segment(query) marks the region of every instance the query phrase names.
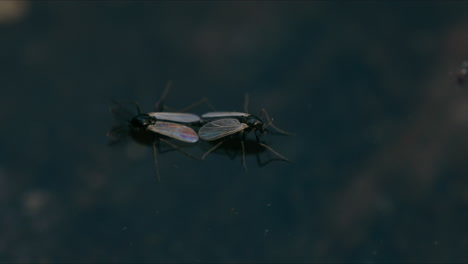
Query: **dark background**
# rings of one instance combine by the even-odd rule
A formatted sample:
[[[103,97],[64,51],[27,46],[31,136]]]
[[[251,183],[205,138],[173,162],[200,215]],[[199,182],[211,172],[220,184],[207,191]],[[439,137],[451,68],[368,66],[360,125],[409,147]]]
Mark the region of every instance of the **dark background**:
[[[406,262],[468,262],[468,85],[457,83],[457,73],[468,54],[468,4],[463,1],[336,2],[236,1],[214,2],[38,1],[1,1],[0,6],[0,124],[0,261],[20,262],[104,261],[109,262]],[[251,114],[266,108],[279,128],[293,132],[296,136],[264,135],[265,142],[295,163],[272,162],[263,167],[258,166],[254,154],[247,156],[247,171],[243,170],[241,155],[231,159],[221,151],[211,154],[202,162],[190,159],[175,151],[160,155],[161,183],[155,180],[151,147],[129,140],[111,147],[105,133],[117,122],[109,111],[112,99],[122,102],[138,101],[145,112],[151,110],[169,79],[174,82],[165,104],[179,109],[205,96],[219,110],[242,112],[244,93],[249,93]],[[185,150],[200,156],[208,147],[200,143]],[[201,114],[209,109],[201,105],[191,111]],[[260,152],[262,159],[273,157],[267,152]]]

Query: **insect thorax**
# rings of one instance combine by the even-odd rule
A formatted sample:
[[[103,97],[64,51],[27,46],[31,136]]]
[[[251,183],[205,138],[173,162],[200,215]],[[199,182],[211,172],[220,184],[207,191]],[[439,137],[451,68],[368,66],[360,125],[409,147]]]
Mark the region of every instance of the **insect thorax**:
[[[249,116],[239,118],[239,121],[248,125],[248,127],[249,128],[245,129],[249,131],[254,129],[259,131],[262,132],[264,131],[264,122],[258,117],[253,115],[249,115]]]
[[[146,114],[140,114],[136,116],[130,121],[131,126],[135,128],[145,128],[150,125],[154,124],[156,121],[156,119]]]

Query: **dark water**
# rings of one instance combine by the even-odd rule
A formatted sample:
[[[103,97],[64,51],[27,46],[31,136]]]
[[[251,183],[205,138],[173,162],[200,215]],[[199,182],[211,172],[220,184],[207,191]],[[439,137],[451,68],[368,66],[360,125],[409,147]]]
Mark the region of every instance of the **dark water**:
[[[468,262],[468,85],[456,83],[459,67],[468,57],[468,4],[464,2],[358,2],[343,4],[328,2],[150,2],[2,2],[0,6],[0,47],[1,73],[0,120],[2,125],[0,141],[0,262],[19,262],[107,261],[112,262]],[[275,156],[249,145],[246,161],[248,169],[244,171],[239,149],[216,151],[201,162],[172,151],[159,155],[161,182],[155,180],[151,146],[129,140],[110,147],[106,133],[116,122],[109,110],[112,99],[122,102],[138,101],[144,111],[151,111],[168,80],[173,80],[173,87],[166,99],[167,106],[181,108],[205,96],[219,111],[243,111],[244,92],[250,95],[249,111],[256,114],[265,107],[279,128],[293,132],[295,136],[268,134],[261,139],[294,163],[274,161],[262,167],[257,164],[255,152],[265,161]],[[200,157],[211,145],[200,144],[183,149]],[[200,115],[210,109],[202,105],[192,110]]]

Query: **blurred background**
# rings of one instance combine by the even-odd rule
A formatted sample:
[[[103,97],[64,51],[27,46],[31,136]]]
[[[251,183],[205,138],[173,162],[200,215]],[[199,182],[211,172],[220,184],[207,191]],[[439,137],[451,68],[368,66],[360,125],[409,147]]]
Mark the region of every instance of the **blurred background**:
[[[468,57],[468,2],[336,2],[229,1],[223,2],[103,1],[0,1],[0,123],[0,261],[5,262],[232,262],[468,262],[468,84],[464,82],[462,64]],[[205,96],[218,111],[243,111],[244,93],[250,94],[249,112],[256,114],[264,107],[281,129],[293,132],[295,136],[265,135],[262,140],[294,163],[273,161],[264,166],[258,166],[256,155],[265,160],[274,157],[267,151],[249,152],[246,158],[247,170],[243,170],[241,155],[231,156],[221,149],[211,154],[202,162],[188,158],[175,150],[159,155],[161,182],[155,180],[152,147],[129,138],[111,147],[106,132],[117,123],[109,109],[112,99],[123,103],[138,101],[144,111],[150,112],[169,79],[174,83],[165,103],[170,107],[182,108]],[[199,157],[211,146],[201,143],[184,149]],[[210,110],[202,104],[191,112],[201,114]]]

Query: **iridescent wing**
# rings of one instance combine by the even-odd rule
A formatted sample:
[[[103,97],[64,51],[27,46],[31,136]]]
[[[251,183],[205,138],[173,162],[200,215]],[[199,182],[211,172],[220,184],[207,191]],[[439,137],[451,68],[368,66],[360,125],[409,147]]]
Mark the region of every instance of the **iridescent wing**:
[[[198,132],[201,139],[206,141],[210,141],[218,139],[235,133],[244,130],[249,126],[247,124],[239,122],[237,119],[231,118],[225,118],[223,119],[219,119],[208,123],[200,128]]]
[[[239,112],[208,112],[204,114],[203,113],[202,118],[212,118],[229,117],[236,117],[245,116],[249,116],[250,114]]]
[[[197,142],[199,138],[196,132],[191,128],[184,125],[168,122],[158,121],[153,125],[148,126],[147,129],[160,134],[188,143],[193,143]]]
[[[154,117],[158,120],[163,120],[176,122],[187,123],[192,123],[200,121],[200,117],[194,114],[188,113],[183,113],[163,112],[151,112],[147,115]]]

